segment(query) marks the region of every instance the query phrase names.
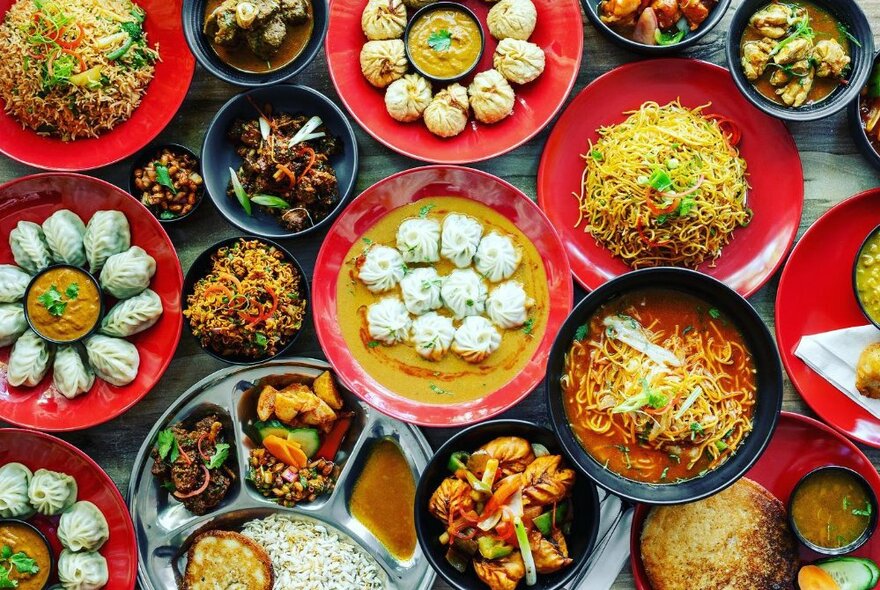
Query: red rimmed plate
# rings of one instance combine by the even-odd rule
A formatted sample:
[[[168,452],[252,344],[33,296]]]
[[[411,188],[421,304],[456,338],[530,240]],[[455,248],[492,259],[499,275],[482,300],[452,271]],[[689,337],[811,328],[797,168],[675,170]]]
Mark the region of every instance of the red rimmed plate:
[[[538,201],[561,236],[576,279],[590,291],[608,280],[632,269],[595,241],[589,234],[573,226],[579,211],[573,193],[579,193],[584,166],[580,155],[585,152],[590,139],[597,141],[597,128],[625,121],[624,112],[634,110],[648,100],[664,104],[679,99],[684,106],[692,108],[712,102],[706,112],[720,114],[732,119],[742,131],[740,150],[747,163],[751,188],[747,204],[755,213],[748,227],[737,229],[714,266],[706,262],[697,269],[718,279],[747,297],[758,290],[780,266],[795,239],[801,216],[804,194],[801,161],[794,141],[783,123],[762,113],[748,102],[735,87],[727,69],[701,61],[686,59],[659,59],[625,64],[596,79],[574,99],[556,123],[544,149],[537,177]]]
[[[345,209],[330,229],[317,258],[312,288],[313,311],[317,335],[323,350],[338,376],[352,392],[383,413],[406,422],[427,426],[460,426],[488,419],[513,406],[527,396],[544,377],[548,355],[556,334],[571,309],[573,292],[570,269],[558,236],[538,207],[523,193],[503,180],[484,172],[468,168],[451,166],[429,166],[400,172],[379,182],[367,189]],[[337,279],[347,253],[365,232],[392,210],[429,196],[457,196],[471,199],[491,208],[511,221],[533,244],[543,259],[549,286],[548,318],[543,338],[531,360],[502,387],[477,400],[455,404],[426,404],[402,397],[380,384],[363,369],[351,355],[336,318],[337,302]]]
[[[23,129],[18,121],[0,109],[0,152],[22,163],[41,168],[53,170],[75,171],[93,169],[117,162],[133,154],[154,139],[174,117],[188,92],[195,68],[195,61],[186,43],[181,26],[182,0],[135,0],[146,12],[145,28],[151,47],[158,43],[161,59],[156,65],[154,78],[150,83],[141,103],[128,120],[96,138],[82,139],[66,143],[59,139],[41,136],[29,129]],[[17,0],[0,0],[0,15],[4,15]]]
[[[860,310],[852,287],[852,268],[860,246],[870,231],[880,224],[880,189],[872,189],[839,203],[820,217],[799,240],[783,270],[778,287],[775,310],[776,337],[783,363],[792,382],[806,403],[827,423],[844,434],[867,445],[880,448],[880,420],[850,399],[793,354],[802,336],[849,327],[865,325],[869,323]]]
[[[808,472],[818,467],[829,465],[837,465],[851,468],[864,476],[873,489],[880,489],[880,476],[867,457],[851,442],[821,422],[796,413],[782,412],[775,432],[766,451],[758,461],[744,476],[760,484],[785,504],[799,479]],[[649,510],[646,505],[638,505],[636,509],[631,530],[630,561],[637,590],[652,590],[640,556],[640,538],[644,522]],[[876,535],[851,555],[880,561],[880,535]],[[800,545],[800,559],[805,563],[823,557]]]
[[[538,13],[537,26],[530,40],[542,47],[546,56],[546,70],[536,81],[523,86],[513,85],[517,98],[513,115],[494,125],[478,124],[471,118],[465,131],[454,138],[444,139],[431,134],[421,120],[406,124],[398,122],[389,116],[384,103],[384,90],[375,88],[366,81],[360,70],[359,56],[366,39],[361,30],[361,15],[367,0],[332,0],[330,4],[330,23],[325,45],[330,76],[343,103],[351,115],[374,138],[399,153],[420,160],[442,164],[460,164],[481,161],[503,154],[526,142],[543,129],[557,113],[570,93],[579,70],[583,48],[583,32],[581,10],[578,0],[534,0]],[[485,52],[474,73],[492,68],[492,57],[497,43],[486,31]],[[462,0],[461,4],[472,10],[484,25],[492,4],[481,0]],[[434,83],[435,92],[442,88]],[[470,77],[461,83],[468,85]]]
[[[76,480],[78,488],[77,499],[90,501],[100,509],[108,522],[110,534],[107,543],[98,551],[107,560],[110,577],[105,590],[131,590],[135,588],[137,568],[137,547],[133,524],[124,500],[113,482],[100,466],[80,450],[65,441],[44,433],[20,429],[6,428],[0,430],[0,466],[13,462],[22,463],[34,472],[41,468],[68,474]],[[56,534],[59,517],[48,517],[37,515],[28,521],[44,533],[52,546],[56,562],[62,548]],[[57,580],[57,576],[53,573],[49,580]]]
[[[5,363],[8,359],[10,347],[0,349],[0,413],[0,419],[25,427],[48,431],[69,431],[87,428],[107,421],[126,411],[146,395],[159,380],[173,357],[182,329],[180,297],[183,279],[179,261],[172,243],[155,217],[134,198],[115,186],[91,177],[69,173],[46,173],[21,178],[0,186],[0,263],[14,263],[8,243],[8,234],[21,219],[41,223],[54,211],[64,208],[71,210],[87,222],[96,210],[114,209],[126,214],[131,230],[131,242],[147,251],[156,261],[156,272],[149,287],[161,297],[164,313],[154,327],[126,339],[137,346],[140,357],[140,365],[136,379],[128,386],[116,387],[98,379],[90,391],[71,400],[51,391],[51,370],[37,387],[11,387],[6,381]]]

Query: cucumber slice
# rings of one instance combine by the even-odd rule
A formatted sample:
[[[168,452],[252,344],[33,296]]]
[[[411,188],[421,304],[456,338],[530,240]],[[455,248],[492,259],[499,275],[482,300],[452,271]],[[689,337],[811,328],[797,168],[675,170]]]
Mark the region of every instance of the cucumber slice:
[[[313,428],[297,428],[288,430],[286,436],[287,440],[298,443],[308,458],[312,458],[321,446],[320,436],[318,430]]]
[[[856,562],[861,563],[870,569],[872,573],[872,588],[880,582],[880,568],[872,559],[864,558],[845,556],[840,557],[823,559],[816,563],[816,565],[821,565],[822,563],[839,562]]]
[[[253,424],[254,428],[257,432],[260,438],[260,442],[270,435],[274,435],[285,440],[288,436],[288,434],[292,429],[286,426],[277,420],[270,420],[268,421],[258,421]]]
[[[815,564],[828,573],[837,583],[841,590],[870,590],[874,586],[873,581],[873,570],[866,564],[864,560],[856,558],[841,558],[828,560]]]

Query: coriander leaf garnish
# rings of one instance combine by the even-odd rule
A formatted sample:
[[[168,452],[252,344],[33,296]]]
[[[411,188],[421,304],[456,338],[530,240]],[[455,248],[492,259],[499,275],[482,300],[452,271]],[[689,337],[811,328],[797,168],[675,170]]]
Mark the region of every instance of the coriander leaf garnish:
[[[370,348],[374,348],[380,345],[380,342],[375,340],[368,342],[368,347]]]
[[[426,218],[428,214],[436,205],[432,204],[428,204],[420,208],[419,213],[419,217],[422,218]]]
[[[36,561],[28,556],[25,552],[19,551],[8,558],[10,562],[21,574],[31,574],[39,572],[40,568]]]
[[[452,37],[451,33],[447,29],[442,29],[438,31],[432,32],[427,41],[429,47],[435,51],[446,51],[451,47]]]
[[[253,340],[255,345],[262,349],[266,348],[268,341],[267,337],[263,334],[258,332],[254,334]]]
[[[78,283],[74,282],[69,285],[65,291],[65,294],[69,300],[78,298],[79,288]]]
[[[157,451],[160,458],[164,460],[168,455],[170,451],[175,444],[175,438],[173,432],[170,430],[163,430],[158,433],[157,440]]]
[[[38,301],[46,308],[50,315],[60,317],[64,312],[68,304],[62,300],[62,296],[56,285],[52,284],[48,290],[38,297]]]
[[[225,462],[229,455],[230,444],[224,443],[218,443],[215,448],[215,453],[210,458],[210,459],[206,464],[207,469],[217,469]]]
[[[435,393],[439,395],[452,395],[454,394],[450,391],[446,390],[432,383],[433,384],[429,384],[429,388]]]
[[[577,328],[575,335],[575,341],[582,341],[588,336],[589,332],[589,327],[586,323]]]
[[[710,308],[708,312],[710,316],[714,319],[716,319],[720,318],[721,314],[721,312],[716,308]]]
[[[522,330],[526,335],[531,335],[533,331],[535,322],[534,318],[529,318],[523,325]]]
[[[156,181],[162,186],[166,187],[175,195],[177,195],[178,191],[173,183],[168,168],[165,166],[155,161],[154,168],[156,172]]]

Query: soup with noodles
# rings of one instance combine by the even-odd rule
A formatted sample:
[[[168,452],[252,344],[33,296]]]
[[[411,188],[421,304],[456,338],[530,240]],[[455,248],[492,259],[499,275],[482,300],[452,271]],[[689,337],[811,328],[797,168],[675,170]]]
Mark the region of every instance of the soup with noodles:
[[[648,289],[628,293],[601,306],[578,332],[567,354],[562,380],[563,402],[570,425],[583,447],[600,465],[624,477],[637,481],[664,484],[700,477],[728,459],[751,430],[756,396],[756,370],[751,354],[738,330],[716,307],[687,293],[664,289]]]

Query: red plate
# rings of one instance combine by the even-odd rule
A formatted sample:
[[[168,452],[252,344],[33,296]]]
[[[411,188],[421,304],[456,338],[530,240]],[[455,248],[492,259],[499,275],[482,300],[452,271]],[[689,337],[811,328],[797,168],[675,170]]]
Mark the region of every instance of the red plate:
[[[579,0],[534,0],[538,13],[537,26],[530,40],[542,47],[546,56],[546,68],[544,74],[532,83],[522,86],[514,85],[517,99],[513,115],[494,125],[477,124],[472,118],[464,132],[455,138],[444,139],[431,134],[421,120],[407,124],[397,122],[387,113],[384,101],[384,90],[375,88],[363,77],[359,63],[360,50],[366,41],[361,29],[361,16],[366,0],[331,0],[329,28],[325,44],[330,76],[342,101],[355,120],[374,138],[399,153],[420,160],[444,164],[461,164],[485,160],[505,153],[528,141],[546,126],[558,112],[571,91],[579,71],[583,46],[583,28]],[[492,68],[492,57],[497,43],[485,26],[486,16],[492,4],[481,0],[462,0],[461,4],[472,10],[484,25],[486,43],[483,57],[475,72]],[[461,82],[466,86],[470,81],[470,77]],[[442,88],[435,83],[435,92]]]
[[[137,4],[146,10],[145,29],[151,46],[159,45],[161,60],[155,67],[155,74],[140,105],[129,119],[97,138],[81,139],[74,142],[64,142],[59,139],[40,136],[29,129],[23,129],[20,123],[0,108],[0,152],[22,163],[45,169],[73,171],[92,169],[117,162],[133,154],[154,139],[173,118],[186,96],[193,76],[195,61],[185,41],[181,26],[182,0],[135,0]],[[17,0],[0,0],[0,15],[4,15]]]
[[[860,310],[852,287],[852,268],[860,246],[870,231],[880,224],[880,189],[872,189],[840,203],[821,216],[800,239],[782,273],[777,291],[775,319],[777,341],[784,365],[792,382],[808,405],[826,422],[847,436],[871,446],[880,448],[880,420],[850,399],[794,355],[794,351],[802,336],[848,327],[865,325],[869,323]]]
[[[598,140],[598,127],[619,123],[626,119],[624,112],[634,110],[648,100],[664,104],[679,98],[684,106],[693,108],[711,102],[708,112],[724,115],[736,122],[742,132],[741,153],[747,162],[751,187],[747,203],[756,213],[748,227],[737,229],[714,267],[706,262],[697,269],[720,280],[744,296],[749,296],[761,287],[779,267],[795,238],[802,212],[804,191],[801,163],[795,143],[783,123],[762,113],[748,102],[737,89],[726,69],[702,61],[682,59],[657,59],[631,63],[617,68],[595,80],[575,98],[557,122],[544,149],[537,180],[539,203],[561,235],[576,278],[588,291],[632,269],[599,244],[588,234],[573,225],[578,216],[577,202],[572,193],[579,193],[584,166],[580,154],[584,153],[590,139]]]
[[[851,468],[865,477],[871,487],[876,490],[880,489],[880,476],[867,457],[851,442],[827,426],[809,417],[789,412],[782,412],[775,432],[767,449],[758,461],[745,475],[763,486],[785,504],[798,480],[808,472],[821,466],[836,465]],[[652,590],[640,556],[640,538],[644,521],[650,508],[644,505],[636,507],[631,531],[631,554],[630,561],[637,590]],[[875,535],[866,544],[850,555],[869,558],[880,562],[880,535]],[[802,562],[810,562],[823,556],[800,546],[800,557]]]
[[[558,236],[538,207],[517,188],[490,174],[469,168],[448,166],[429,166],[400,172],[371,186],[349,204],[330,229],[317,257],[312,289],[313,311],[317,336],[329,362],[349,390],[383,413],[406,422],[427,426],[460,426],[486,420],[513,406],[526,397],[544,377],[548,355],[556,334],[571,309],[573,292],[570,269]],[[346,254],[360,237],[391,210],[425,197],[438,195],[470,198],[492,208],[515,224],[532,242],[544,260],[550,296],[548,321],[543,338],[530,362],[504,386],[480,399],[463,403],[439,405],[421,403],[399,396],[374,380],[352,357],[335,317],[337,306],[337,279]]]
[[[99,508],[107,520],[110,532],[109,539],[99,552],[107,561],[110,578],[105,590],[132,590],[135,586],[137,566],[137,549],[134,528],[124,501],[112,480],[92,459],[69,443],[44,433],[19,429],[0,429],[0,466],[12,462],[21,462],[33,471],[43,468],[68,474],[76,480],[78,488],[77,499],[90,501]],[[56,535],[59,517],[46,517],[38,515],[28,521],[44,533],[52,546],[56,563],[62,549]],[[49,581],[57,580],[57,575],[53,572]]]
[[[69,431],[87,428],[107,421],[123,413],[145,396],[158,381],[171,361],[180,338],[182,323],[180,296],[182,285],[182,272],[174,247],[156,218],[134,198],[113,185],[91,177],[69,173],[45,173],[21,178],[0,186],[0,263],[14,263],[8,243],[8,234],[20,220],[41,222],[57,209],[68,208],[87,222],[96,210],[114,209],[126,214],[132,233],[132,245],[142,246],[156,261],[157,268],[150,287],[162,298],[164,314],[152,328],[126,339],[137,346],[140,357],[140,366],[136,379],[125,387],[115,387],[97,378],[91,391],[69,400],[58,394],[44,395],[51,384],[51,370],[37,387],[12,387],[7,384],[5,366],[11,347],[0,348],[0,419],[22,426],[47,431]]]

